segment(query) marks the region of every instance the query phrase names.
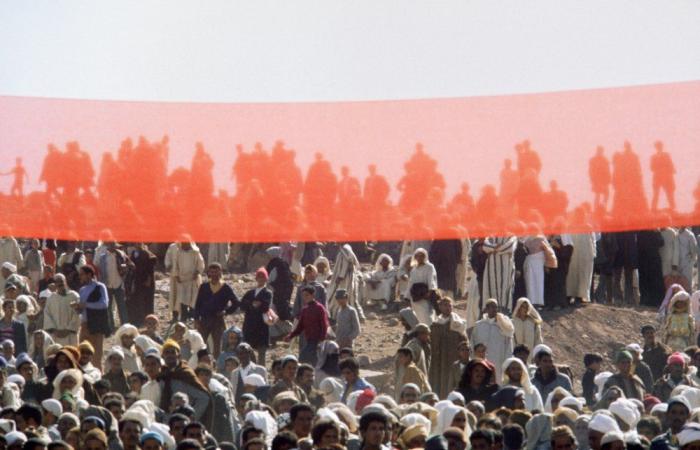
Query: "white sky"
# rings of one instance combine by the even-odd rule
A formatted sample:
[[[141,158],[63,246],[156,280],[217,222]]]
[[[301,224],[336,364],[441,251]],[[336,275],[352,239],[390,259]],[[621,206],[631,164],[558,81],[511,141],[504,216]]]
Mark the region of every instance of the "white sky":
[[[14,95],[101,99],[242,102],[391,99],[465,96],[591,88],[700,79],[700,0],[499,1],[487,0],[423,1],[209,1],[201,2],[145,1],[99,2],[71,1],[22,1],[0,0],[0,95]]]

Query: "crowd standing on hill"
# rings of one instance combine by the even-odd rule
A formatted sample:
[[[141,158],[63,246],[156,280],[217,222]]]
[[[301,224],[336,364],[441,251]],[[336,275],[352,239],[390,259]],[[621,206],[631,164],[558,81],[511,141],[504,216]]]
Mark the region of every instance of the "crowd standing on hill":
[[[700,355],[696,317],[700,312],[700,291],[693,291],[698,242],[690,228],[669,228],[636,232],[485,237],[479,239],[408,241],[393,246],[367,243],[329,244],[286,242],[265,249],[267,263],[254,271],[249,291],[237,292],[227,278],[231,245],[213,243],[202,249],[186,236],[168,246],[161,260],[145,243],[119,244],[106,233],[100,242],[0,239],[0,280],[3,290],[0,324],[0,445],[10,449],[168,450],[227,449],[399,449],[422,448],[459,450],[672,449],[700,449]],[[541,310],[580,307],[590,302],[658,307],[658,321],[646,325],[612,356],[581,352],[586,371],[578,382],[543,339]],[[392,372],[380,382],[367,376],[355,343],[369,314],[396,314],[405,331],[395,352]],[[156,269],[162,266],[169,281],[167,318],[155,309]],[[268,356],[277,341],[293,341],[299,351],[276,359]],[[467,298],[466,316],[456,313],[455,299]],[[234,314],[242,319],[242,326],[231,325]]]

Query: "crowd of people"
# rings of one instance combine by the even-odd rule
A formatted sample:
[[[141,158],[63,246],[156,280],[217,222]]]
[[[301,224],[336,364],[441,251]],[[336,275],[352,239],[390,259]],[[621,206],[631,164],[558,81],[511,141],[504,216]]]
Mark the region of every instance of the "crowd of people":
[[[667,228],[639,232],[496,236],[475,239],[333,244],[286,242],[265,249],[267,263],[254,272],[247,290],[227,279],[232,246],[221,242],[200,247],[187,236],[167,247],[162,259],[144,243],[120,244],[105,230],[99,243],[5,237],[0,238],[0,284],[3,288],[0,324],[0,445],[13,450],[52,450],[347,449],[549,450],[696,449],[700,444],[700,355],[696,317],[700,312],[700,283],[696,280],[697,242],[691,228]],[[583,306],[590,302],[653,306],[658,318],[611,355],[581,352],[586,371],[578,381],[568,366],[557,364],[557,353],[544,342],[542,311]],[[393,353],[393,370],[381,377],[365,377],[365,361],[356,344],[372,308],[372,314],[396,314],[405,331]],[[168,310],[155,309],[156,269],[165,271]],[[275,341],[295,341],[299,353],[271,356]],[[458,315],[454,302],[467,298],[467,315]]]

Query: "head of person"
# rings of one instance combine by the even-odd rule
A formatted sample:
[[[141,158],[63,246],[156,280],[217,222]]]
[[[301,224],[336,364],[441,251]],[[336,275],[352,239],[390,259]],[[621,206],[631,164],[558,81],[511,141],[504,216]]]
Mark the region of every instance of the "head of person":
[[[542,349],[536,353],[534,360],[537,367],[543,374],[548,374],[552,372],[555,368],[553,356],[550,350]]]
[[[141,450],[165,450],[165,442],[163,438],[159,433],[155,432],[147,432],[142,434],[139,441]]]
[[[308,389],[312,388],[314,384],[315,380],[315,370],[311,365],[307,364],[300,364],[297,370],[296,379],[296,383],[303,388]]]
[[[123,444],[124,450],[133,450],[139,448],[139,440],[141,435],[142,429],[141,423],[135,420],[121,420],[118,425],[119,427],[119,436]]]
[[[315,281],[316,281],[318,275],[318,271],[317,267],[312,264],[307,264],[304,268],[304,280],[308,283]]]
[[[630,352],[626,350],[623,350],[618,352],[616,356],[615,362],[618,373],[626,377],[629,377],[633,375],[633,358]]]
[[[647,324],[641,327],[641,332],[645,345],[648,346],[654,345],[656,342],[656,327],[651,324]]]
[[[583,363],[585,368],[593,370],[594,372],[598,372],[603,361],[602,355],[598,353],[588,353],[584,355]]]
[[[176,367],[180,362],[180,347],[178,343],[174,341],[169,339],[164,344],[162,348],[162,355],[164,362],[167,367],[172,368]]]
[[[170,431],[170,433],[173,437],[176,443],[178,443],[184,439],[184,428],[190,421],[188,417],[182,414],[177,413],[170,416],[168,420],[168,424]]]
[[[67,282],[65,277],[66,276],[60,273],[53,276],[54,282],[56,289],[57,292],[61,295],[66,295],[68,288]]]
[[[397,363],[401,366],[406,366],[410,365],[413,361],[413,354],[410,348],[402,347],[397,350],[396,356],[397,358]]]
[[[340,429],[338,424],[331,420],[320,420],[315,423],[311,431],[311,435],[315,448],[326,449],[334,445],[340,444]]]
[[[292,431],[300,438],[305,438],[309,436],[311,432],[313,418],[314,416],[313,408],[309,404],[303,403],[296,403],[289,411],[290,420]]]
[[[485,361],[480,359],[472,359],[467,365],[464,370],[460,382],[460,387],[464,389],[484,387],[492,383],[493,371]]]
[[[249,344],[245,343],[241,343],[237,348],[238,358],[242,367],[246,367],[252,362],[253,356],[253,349]]]
[[[4,315],[4,319],[8,322],[12,320],[15,313],[16,309],[15,301],[10,299],[5,299],[2,304],[2,308]],[[3,352],[7,354],[7,351],[4,343],[8,341],[3,341]],[[9,341],[10,346],[14,347],[14,343],[12,341]]]
[[[275,436],[272,441],[271,450],[291,450],[297,448],[297,437],[292,433],[288,431],[282,431]]]
[[[15,421],[18,431],[24,431],[27,429],[35,429],[43,424],[43,415],[41,409],[35,405],[27,403],[21,406],[17,411],[15,415]]]
[[[468,341],[461,341],[457,346],[457,356],[459,361],[466,364],[469,360],[471,355],[471,350]]]
[[[442,297],[439,302],[438,306],[440,314],[444,317],[451,316],[454,307],[452,298],[448,297]]]
[[[518,450],[522,449],[525,442],[525,434],[524,430],[520,425],[516,424],[509,424],[503,427],[501,431],[503,438],[503,450]]]
[[[446,429],[443,433],[443,435],[447,442],[447,446],[448,450],[465,450],[468,444],[466,438],[464,431],[453,427],[451,427]]]
[[[680,352],[676,352],[671,354],[667,359],[666,371],[673,380],[680,380],[683,376],[686,370],[686,366],[685,357]]]
[[[207,276],[211,283],[217,284],[221,281],[222,275],[222,267],[220,263],[214,262],[209,265],[207,269]]]
[[[520,344],[515,346],[513,352],[513,356],[519,359],[525,363],[527,365],[530,354],[530,348],[525,344]]]
[[[676,396],[670,398],[667,403],[668,407],[666,415],[666,426],[673,434],[677,434],[688,421],[690,416],[690,404],[686,398],[682,396]]]
[[[306,286],[302,288],[302,298],[304,305],[309,304],[315,300],[315,294],[316,292],[314,287],[312,286]]]
[[[414,328],[413,333],[416,339],[418,339],[421,343],[426,344],[430,343],[431,335],[430,328],[426,324],[420,323]]]
[[[379,412],[369,412],[364,414],[360,417],[359,426],[360,435],[365,448],[369,450],[375,450],[380,449],[384,441],[386,431],[388,424],[388,418],[385,413]]]
[[[203,424],[199,422],[190,422],[183,428],[183,435],[185,439],[191,439],[196,441],[200,443],[200,445],[204,446],[206,441],[205,434],[205,428]]]
[[[81,284],[85,285],[93,281],[95,274],[94,269],[90,266],[85,265],[87,266],[82,266],[79,270],[79,277]]]
[[[289,383],[294,382],[299,365],[299,364],[296,358],[292,356],[288,356],[283,358],[281,366],[282,372],[282,379]]]
[[[498,303],[495,299],[487,299],[486,303],[484,308],[486,316],[492,319],[495,318],[499,310]]]
[[[577,446],[576,439],[571,429],[567,426],[556,426],[552,431],[550,441],[552,450],[576,450]]]
[[[358,380],[359,376],[360,367],[358,361],[354,358],[348,358],[339,362],[339,368],[343,379],[348,385],[352,385]]]
[[[93,428],[86,433],[83,439],[83,444],[81,448],[83,450],[107,450],[108,446],[107,436],[106,436],[105,432],[98,428]]]
[[[638,434],[646,438],[651,442],[655,437],[662,433],[662,428],[661,423],[656,417],[650,416],[644,416],[638,421],[636,429]]]
[[[474,345],[474,357],[479,359],[486,360],[486,358],[487,346],[483,343],[479,342]]]
[[[409,383],[404,385],[401,389],[400,394],[400,400],[399,398],[401,404],[412,404],[418,401],[420,396],[420,389],[415,383]]]
[[[488,429],[479,429],[471,433],[469,439],[472,450],[492,450],[492,446],[494,445],[494,436],[492,431]]]
[[[348,304],[349,300],[349,297],[347,291],[343,289],[340,289],[336,291],[335,297],[337,302],[339,306],[344,307]]]

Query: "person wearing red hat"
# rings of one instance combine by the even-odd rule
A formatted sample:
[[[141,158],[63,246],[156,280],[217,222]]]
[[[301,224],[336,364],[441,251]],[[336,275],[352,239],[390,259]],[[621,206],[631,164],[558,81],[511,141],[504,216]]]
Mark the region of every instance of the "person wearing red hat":
[[[687,374],[687,366],[685,356],[679,352],[675,352],[668,357],[665,371],[666,375],[656,381],[653,391],[653,395],[658,398],[664,403],[668,400],[674,388],[679,385],[685,385],[693,387],[698,387],[690,378]]]
[[[256,288],[248,290],[241,299],[241,308],[245,313],[243,326],[242,330],[245,341],[257,352],[257,363],[264,367],[267,348],[269,347],[270,341],[269,325],[272,321],[271,311],[270,306],[272,302],[273,296],[272,292],[265,286],[269,278],[267,270],[261,266],[255,273],[255,277],[257,285]]]

